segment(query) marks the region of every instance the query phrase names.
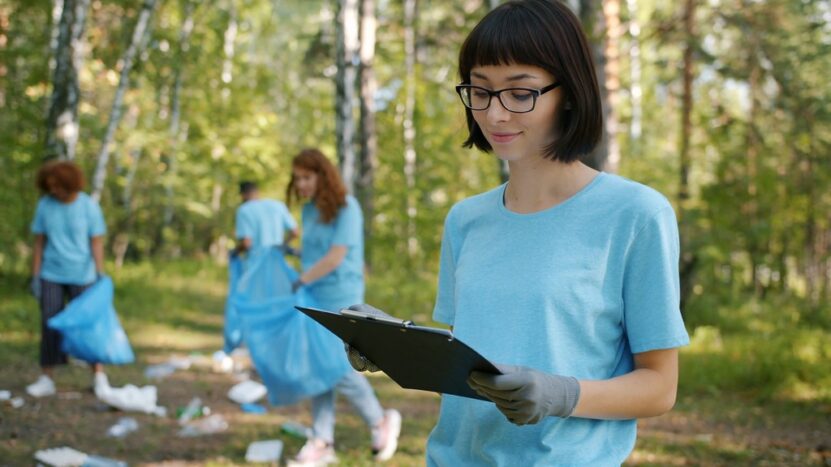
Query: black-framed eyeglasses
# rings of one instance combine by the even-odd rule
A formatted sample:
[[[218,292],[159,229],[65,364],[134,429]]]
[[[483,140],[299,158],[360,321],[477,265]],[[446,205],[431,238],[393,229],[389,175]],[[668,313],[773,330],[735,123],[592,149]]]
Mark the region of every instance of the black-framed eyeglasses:
[[[497,90],[490,90],[482,87],[466,84],[461,84],[456,86],[456,90],[465,106],[469,109],[479,111],[488,109],[491,103],[492,97],[496,96],[504,108],[510,112],[515,113],[527,113],[534,110],[537,98],[543,94],[560,86],[559,81],[539,89],[535,89],[520,87]]]

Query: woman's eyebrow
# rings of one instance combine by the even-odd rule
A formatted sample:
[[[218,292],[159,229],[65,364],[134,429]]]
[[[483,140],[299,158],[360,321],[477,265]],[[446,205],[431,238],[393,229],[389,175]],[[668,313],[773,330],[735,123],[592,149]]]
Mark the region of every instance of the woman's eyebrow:
[[[528,79],[534,79],[538,78],[537,76],[530,74],[526,73],[522,73],[520,74],[514,75],[507,78],[507,81],[518,81]]]

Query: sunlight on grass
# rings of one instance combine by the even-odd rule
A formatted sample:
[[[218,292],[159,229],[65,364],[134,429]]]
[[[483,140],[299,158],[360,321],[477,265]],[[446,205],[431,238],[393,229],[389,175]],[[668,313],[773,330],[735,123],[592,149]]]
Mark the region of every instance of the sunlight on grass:
[[[221,334],[207,334],[180,328],[175,328],[158,324],[146,324],[128,334],[132,344],[137,347],[142,347],[181,351],[194,351],[209,348],[221,348],[223,341]]]

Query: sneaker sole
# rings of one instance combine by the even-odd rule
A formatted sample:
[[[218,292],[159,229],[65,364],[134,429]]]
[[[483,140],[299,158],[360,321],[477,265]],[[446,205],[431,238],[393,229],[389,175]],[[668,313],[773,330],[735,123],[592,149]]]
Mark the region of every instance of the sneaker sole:
[[[400,434],[402,419],[400,413],[396,410],[390,410],[387,412],[390,417],[391,431],[392,436],[386,446],[374,456],[374,460],[379,461],[386,461],[392,458],[397,449],[398,438]]]

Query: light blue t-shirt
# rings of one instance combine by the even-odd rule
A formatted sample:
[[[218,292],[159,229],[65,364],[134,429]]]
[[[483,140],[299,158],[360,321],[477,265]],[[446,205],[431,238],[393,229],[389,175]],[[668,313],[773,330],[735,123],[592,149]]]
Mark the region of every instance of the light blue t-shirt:
[[[674,210],[665,198],[652,189],[617,176],[602,173],[566,202],[539,212],[523,215],[509,211],[503,204],[505,185],[460,202],[452,208],[446,219],[441,255],[438,294],[433,319],[454,326],[454,335],[494,363],[528,366],[544,372],[594,380],[607,379],[633,371],[633,353],[684,346],[689,340],[679,311],[679,240]],[[556,466],[575,465],[605,466],[622,464],[634,447],[637,421],[549,417],[535,425],[515,426],[490,402],[443,395],[439,421],[427,441],[427,464],[433,466],[486,465]]]
[[[248,238],[251,242],[251,251],[256,250],[265,246],[278,246],[283,244],[286,232],[295,230],[298,226],[284,203],[270,199],[253,199],[243,203],[236,211],[236,239]]]
[[[31,227],[31,233],[45,235],[45,240],[40,277],[50,282],[74,285],[84,285],[93,282],[96,276],[95,265],[91,250],[90,238],[104,235],[107,231],[100,206],[85,193],[81,192],[72,203],[63,203],[50,196],[42,196],[39,200]]]
[[[326,309],[337,309],[364,301],[364,274],[363,217],[359,203],[352,195],[346,195],[346,206],[341,207],[333,220],[325,224],[321,222],[319,211],[313,202],[306,203],[302,210],[302,252],[301,261],[304,272],[326,255],[333,246],[347,246],[347,253],[342,263],[332,272],[309,284],[309,290],[319,305]]]

